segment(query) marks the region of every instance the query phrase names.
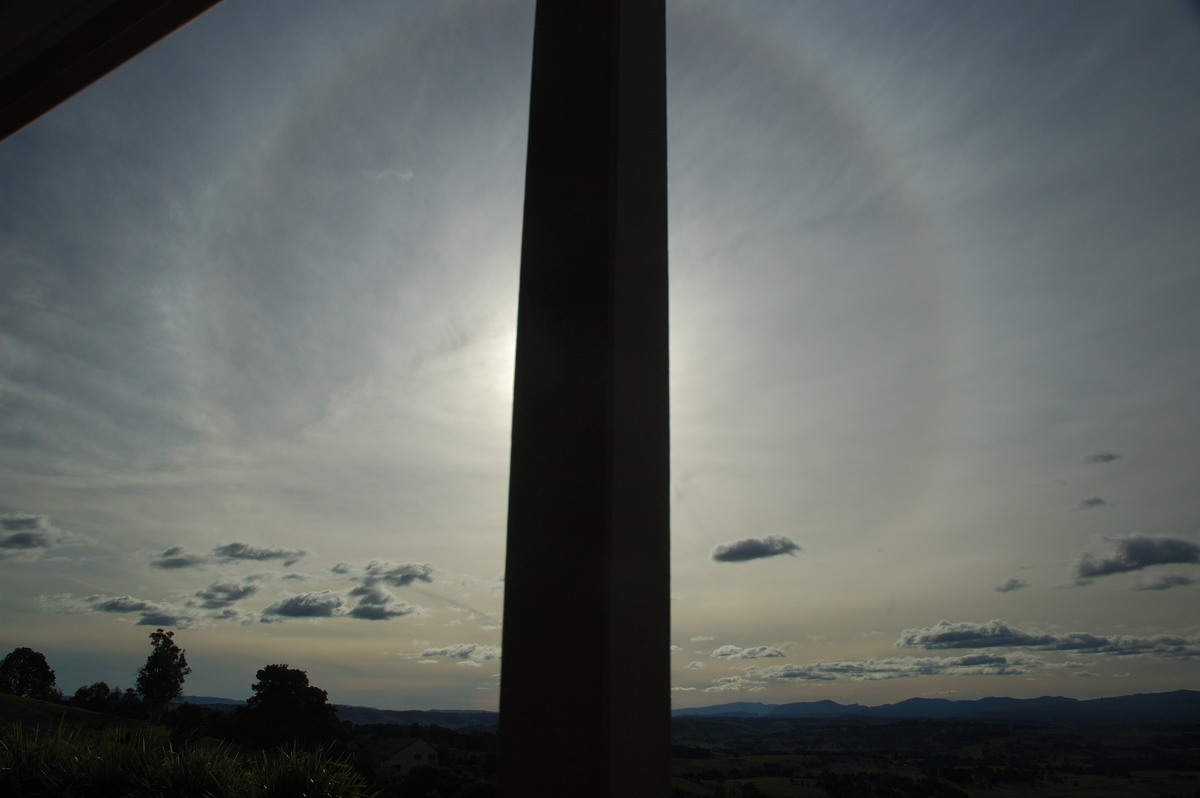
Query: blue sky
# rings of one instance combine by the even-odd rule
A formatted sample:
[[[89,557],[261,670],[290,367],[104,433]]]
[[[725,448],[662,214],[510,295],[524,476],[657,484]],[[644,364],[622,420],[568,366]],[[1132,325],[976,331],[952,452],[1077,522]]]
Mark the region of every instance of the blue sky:
[[[668,3],[672,309],[672,682],[678,707],[733,700],[883,702],[919,695],[1106,695],[1199,687],[1198,387],[1200,161],[1192,141],[1200,123],[1200,19],[1186,3],[688,2]],[[157,625],[174,628],[194,667],[187,692],[245,698],[256,669],[276,661],[304,669],[337,702],[400,708],[497,706],[508,441],[532,14],[532,2],[305,3],[230,0],[0,145],[0,643],[43,650],[66,690],[97,680],[130,686]],[[566,668],[589,653],[547,647],[547,667]]]

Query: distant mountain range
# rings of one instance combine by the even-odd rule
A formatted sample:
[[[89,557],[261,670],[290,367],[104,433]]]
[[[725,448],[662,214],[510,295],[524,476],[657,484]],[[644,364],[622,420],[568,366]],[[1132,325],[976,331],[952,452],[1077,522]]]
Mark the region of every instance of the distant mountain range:
[[[893,704],[866,706],[858,704],[844,705],[829,700],[780,704],[765,704],[754,702],[737,702],[705,707],[673,710],[673,717],[780,718],[891,720],[911,719],[1010,722],[1074,725],[1145,722],[1200,723],[1200,691],[1178,691],[1085,700],[1048,696],[1030,699],[995,697],[972,700],[914,698]]]
[[[1013,722],[1058,725],[1096,725],[1116,723],[1200,723],[1200,691],[1178,690],[1169,692],[1084,700],[1048,696],[1030,699],[995,697],[972,700],[914,698],[892,704],[869,706],[857,704],[844,705],[830,700],[776,704],[737,702],[704,707],[673,710],[672,716],[678,718],[746,718],[879,721],[896,720],[965,720],[983,722]],[[338,717],[356,724],[436,725],[462,731],[495,729],[498,724],[498,712],[470,710],[386,710],[367,707],[336,705]],[[199,696],[184,696],[181,701],[227,709],[246,703],[240,700]]]

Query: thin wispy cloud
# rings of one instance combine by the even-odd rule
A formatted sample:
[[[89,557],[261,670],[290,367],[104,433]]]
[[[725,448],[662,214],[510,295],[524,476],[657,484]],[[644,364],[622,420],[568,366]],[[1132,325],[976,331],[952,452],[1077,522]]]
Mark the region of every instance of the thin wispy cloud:
[[[1081,499],[1076,506],[1076,509],[1083,510],[1091,509],[1101,507],[1110,506],[1106,500],[1101,497],[1094,496]]]
[[[787,536],[768,536],[760,538],[747,538],[720,544],[712,550],[711,557],[715,562],[741,562],[774,557],[786,554],[793,555],[803,549]]]
[[[401,182],[407,182],[412,180],[414,176],[413,169],[383,169],[376,171],[368,171],[364,173],[373,180],[395,180]]]
[[[1013,592],[1029,586],[1027,580],[1017,578],[1010,578],[1003,582],[994,586],[993,589],[998,592],[1003,593]]]
[[[1200,580],[1180,573],[1165,573],[1150,579],[1138,578],[1129,589],[1141,591],[1159,591],[1198,584]]]
[[[1095,450],[1083,457],[1083,463],[1098,464],[1110,463],[1122,457],[1122,454],[1101,450]]]

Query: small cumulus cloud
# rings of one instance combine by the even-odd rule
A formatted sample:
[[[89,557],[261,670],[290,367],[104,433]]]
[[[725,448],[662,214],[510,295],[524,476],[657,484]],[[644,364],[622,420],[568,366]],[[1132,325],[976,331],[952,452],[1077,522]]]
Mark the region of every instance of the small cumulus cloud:
[[[1054,636],[1031,634],[1011,626],[1002,620],[993,620],[981,623],[969,622],[951,622],[943,620],[931,627],[905,629],[894,645],[898,648],[918,647],[929,649],[1040,646],[1049,645],[1054,641]]]
[[[348,595],[358,598],[358,603],[347,613],[352,617],[364,620],[384,620],[411,615],[426,615],[424,608],[398,599],[389,592],[379,587],[360,585],[350,591]]]
[[[1184,538],[1160,536],[1156,537],[1134,534],[1121,537],[1107,539],[1111,545],[1108,550],[1098,554],[1083,552],[1072,566],[1071,574],[1077,584],[1087,584],[1094,578],[1140,570],[1154,565],[1175,564],[1188,564],[1200,562],[1200,545]]]
[[[358,582],[362,585],[368,587],[384,584],[396,587],[406,587],[415,582],[431,583],[441,571],[430,563],[396,563],[384,560],[372,560],[364,567],[359,567],[347,562],[339,562],[330,569],[332,573]]]
[[[1178,573],[1166,573],[1158,576],[1153,579],[1143,579],[1139,577],[1129,589],[1143,591],[1159,591],[1197,584],[1197,579]]]
[[[185,546],[174,546],[157,555],[150,563],[152,567],[169,570],[196,567],[200,567],[207,564],[210,560],[208,556],[188,550]]]
[[[708,687],[704,688],[704,692],[760,692],[766,689],[765,685],[760,681],[740,675],[732,675],[715,679]]]
[[[929,650],[952,649],[1007,648],[1024,648],[1055,651],[1077,651],[1123,655],[1152,655],[1175,658],[1188,658],[1200,656],[1200,636],[1188,637],[1162,634],[1146,637],[1127,635],[1097,635],[1081,632],[1054,634],[1024,631],[998,619],[985,622],[951,622],[943,620],[931,627],[904,630],[894,645],[898,648],[923,648]]]
[[[747,538],[717,545],[712,551],[711,556],[715,562],[740,562],[773,557],[786,554],[793,555],[803,549],[789,538],[784,536],[768,536],[760,538]]]
[[[1083,457],[1083,463],[1097,464],[1110,463],[1121,457],[1121,454],[1102,450],[1094,450]]]
[[[105,614],[138,615],[137,625],[152,626],[170,626],[185,629],[195,628],[204,624],[199,615],[192,610],[167,603],[142,599],[127,595],[117,596],[102,594],[94,594],[78,598],[70,594],[60,594],[43,599],[59,611],[69,613],[91,612]]]
[[[729,692],[733,691],[756,692],[765,689],[768,683],[791,683],[847,681],[878,681],[929,676],[961,676],[978,675],[1001,676],[1024,675],[1042,666],[1041,660],[1031,657],[993,654],[989,653],[946,657],[895,656],[853,661],[821,661],[804,664],[782,664],[765,667],[754,666],[746,670],[744,674],[722,677],[714,681],[704,692]]]
[[[685,669],[693,670],[697,670],[702,669],[706,666],[703,662],[699,661],[693,661],[688,663]]]
[[[943,675],[1022,675],[1041,665],[1041,661],[1031,657],[991,654],[975,654],[955,657],[925,657],[905,656],[874,658],[858,661],[823,661],[799,665],[795,664],[776,665],[764,668],[753,667],[746,671],[742,678],[752,682],[857,681],[873,681]]]
[[[372,560],[364,567],[360,568],[350,563],[340,562],[331,568],[331,572],[358,583],[348,591],[347,596],[358,599],[357,604],[346,614],[357,619],[377,621],[412,615],[424,616],[428,614],[425,608],[399,599],[386,589],[386,587],[406,587],[416,582],[430,583],[440,571],[430,563],[395,563],[383,560]],[[466,608],[452,607],[467,612]]]
[[[287,549],[279,547],[261,547],[239,542],[232,542],[216,546],[213,551],[213,556],[219,560],[226,561],[248,560],[253,561],[281,560],[286,568],[292,565],[308,554],[307,550],[297,549]]]
[[[64,542],[68,537],[51,524],[47,516],[24,513],[14,513],[0,516],[0,560],[12,558],[36,558],[44,552]]]
[[[381,582],[396,587],[405,587],[416,581],[430,583],[438,573],[438,569],[428,563],[394,563],[382,560],[371,560],[364,570],[362,577],[364,584],[371,585]]]
[[[993,589],[998,592],[1005,593],[1012,592],[1029,586],[1026,580],[1015,578],[1011,578],[1000,584],[995,585]]]
[[[495,661],[501,659],[501,649],[495,646],[472,643],[461,643],[437,648],[428,648],[415,655],[421,659],[428,659],[438,657],[450,659],[482,661]]]
[[[754,659],[786,656],[781,647],[763,645],[746,648],[730,645],[725,645],[714,650],[711,655],[715,658],[732,659]]]
[[[258,592],[259,586],[250,581],[244,582],[214,582],[204,589],[197,591],[194,595],[198,601],[194,603],[204,609],[224,609],[240,600],[251,596]]]
[[[332,591],[324,590],[286,596],[265,608],[261,613],[267,618],[273,617],[288,618],[311,618],[332,617],[339,614],[344,604],[342,597]]]
[[[193,551],[184,546],[174,546],[155,556],[150,563],[153,567],[167,570],[202,567],[214,562],[257,561],[282,560],[285,567],[290,566],[309,553],[304,550],[296,550],[277,547],[261,547],[239,542],[233,542],[215,547],[211,554],[207,555]]]
[[[1080,500],[1076,507],[1079,510],[1086,510],[1101,507],[1110,506],[1106,500],[1097,496],[1092,496]]]

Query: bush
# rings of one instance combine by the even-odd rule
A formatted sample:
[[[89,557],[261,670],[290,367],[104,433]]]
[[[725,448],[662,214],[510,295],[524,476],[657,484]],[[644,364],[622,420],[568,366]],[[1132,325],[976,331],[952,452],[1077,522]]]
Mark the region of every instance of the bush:
[[[179,752],[162,735],[152,733],[89,735],[62,729],[51,735],[17,725],[0,725],[0,795],[51,795],[66,798],[103,798],[110,795],[125,798],[159,798],[164,795],[202,795],[214,798],[279,798],[303,795],[327,798],[359,798],[368,794],[364,781],[347,765],[321,752],[280,751],[273,754],[247,754],[228,744],[193,745]]]

